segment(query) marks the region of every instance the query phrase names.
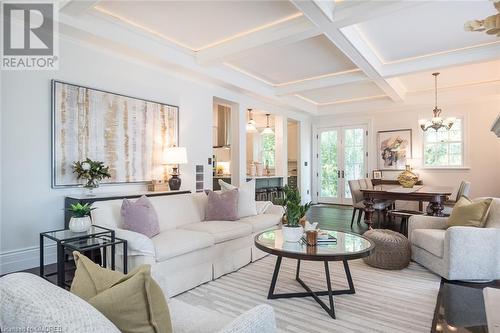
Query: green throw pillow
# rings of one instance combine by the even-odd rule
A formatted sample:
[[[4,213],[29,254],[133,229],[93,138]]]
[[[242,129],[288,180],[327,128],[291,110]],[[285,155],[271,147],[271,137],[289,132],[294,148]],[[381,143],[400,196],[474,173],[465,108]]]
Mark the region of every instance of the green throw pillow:
[[[76,251],[72,253],[77,267],[70,291],[88,302],[115,324],[124,333],[171,333],[172,329],[169,311],[164,295],[161,289],[151,276],[149,265],[142,265],[126,275],[119,272],[106,269],[94,263],[87,257]]]
[[[484,227],[489,211],[492,200],[491,198],[483,200],[476,202],[472,202],[468,197],[462,196],[455,204],[453,208],[452,212],[447,222],[447,227],[457,226],[461,226]]]

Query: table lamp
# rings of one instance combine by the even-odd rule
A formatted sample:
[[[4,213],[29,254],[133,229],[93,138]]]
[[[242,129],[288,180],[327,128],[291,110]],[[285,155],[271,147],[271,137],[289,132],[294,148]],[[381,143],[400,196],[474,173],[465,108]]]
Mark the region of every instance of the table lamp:
[[[181,180],[179,177],[178,169],[178,165],[187,163],[187,155],[185,147],[174,147],[176,146],[167,148],[164,152],[163,160],[163,164],[176,165],[172,169],[171,177],[168,182],[169,184],[170,190],[179,190],[181,185]]]

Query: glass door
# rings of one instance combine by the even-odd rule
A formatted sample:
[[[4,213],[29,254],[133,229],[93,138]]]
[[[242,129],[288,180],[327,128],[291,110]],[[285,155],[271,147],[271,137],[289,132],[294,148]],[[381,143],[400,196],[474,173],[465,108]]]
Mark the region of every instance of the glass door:
[[[341,128],[331,128],[319,132],[318,135],[318,187],[318,201],[322,203],[341,203],[341,194],[342,192],[340,188],[342,184],[340,181],[341,171],[339,167],[341,154],[339,154]]]
[[[317,137],[318,141],[318,171],[317,175],[318,185],[318,202],[323,203],[346,204],[352,204],[351,195],[348,183],[349,180],[365,178],[367,166],[366,141],[367,134],[365,125],[360,126],[352,126],[336,127],[320,130]]]
[[[348,182],[350,180],[360,179],[366,177],[366,163],[367,159],[366,152],[366,128],[363,126],[354,126],[350,127],[346,127],[342,128],[343,136],[342,144],[343,164],[341,175],[343,184],[343,191],[342,204],[352,204],[352,198]]]

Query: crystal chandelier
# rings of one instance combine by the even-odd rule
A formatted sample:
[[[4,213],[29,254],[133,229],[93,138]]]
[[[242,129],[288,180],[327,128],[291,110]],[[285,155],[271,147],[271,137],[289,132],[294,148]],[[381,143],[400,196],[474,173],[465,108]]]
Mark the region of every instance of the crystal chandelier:
[[[419,124],[422,130],[427,131],[430,127],[437,131],[441,128],[445,128],[447,130],[451,129],[455,120],[455,118],[450,117],[445,120],[440,116],[442,111],[442,110],[438,108],[437,91],[437,77],[440,73],[437,72],[432,74],[435,79],[435,107],[433,110],[433,117],[431,120],[423,119],[419,120]]]

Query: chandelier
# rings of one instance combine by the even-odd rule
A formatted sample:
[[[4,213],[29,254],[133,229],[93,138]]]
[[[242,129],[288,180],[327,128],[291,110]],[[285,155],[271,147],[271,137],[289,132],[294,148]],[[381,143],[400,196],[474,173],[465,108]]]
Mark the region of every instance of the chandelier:
[[[247,108],[249,120],[247,124],[246,125],[246,131],[249,133],[253,133],[257,132],[256,123],[253,119],[252,114],[252,109],[249,108],[248,110]]]
[[[464,24],[464,28],[466,31],[477,32],[485,31],[488,35],[497,35],[497,37],[500,37],[500,0],[492,0],[495,7],[499,13],[489,16],[482,20],[475,20],[469,21]]]
[[[260,133],[263,135],[270,135],[274,134],[274,132],[270,126],[269,123],[269,118],[270,114],[268,112],[266,115],[266,124],[267,124],[265,129]]]
[[[419,120],[419,124],[422,130],[427,131],[430,127],[437,131],[441,128],[448,130],[452,127],[455,120],[455,118],[450,117],[445,120],[440,116],[442,111],[442,110],[438,108],[438,102],[437,95],[438,97],[437,88],[437,77],[440,73],[437,72],[432,74],[435,79],[435,107],[433,110],[433,117],[431,120],[423,119]]]

